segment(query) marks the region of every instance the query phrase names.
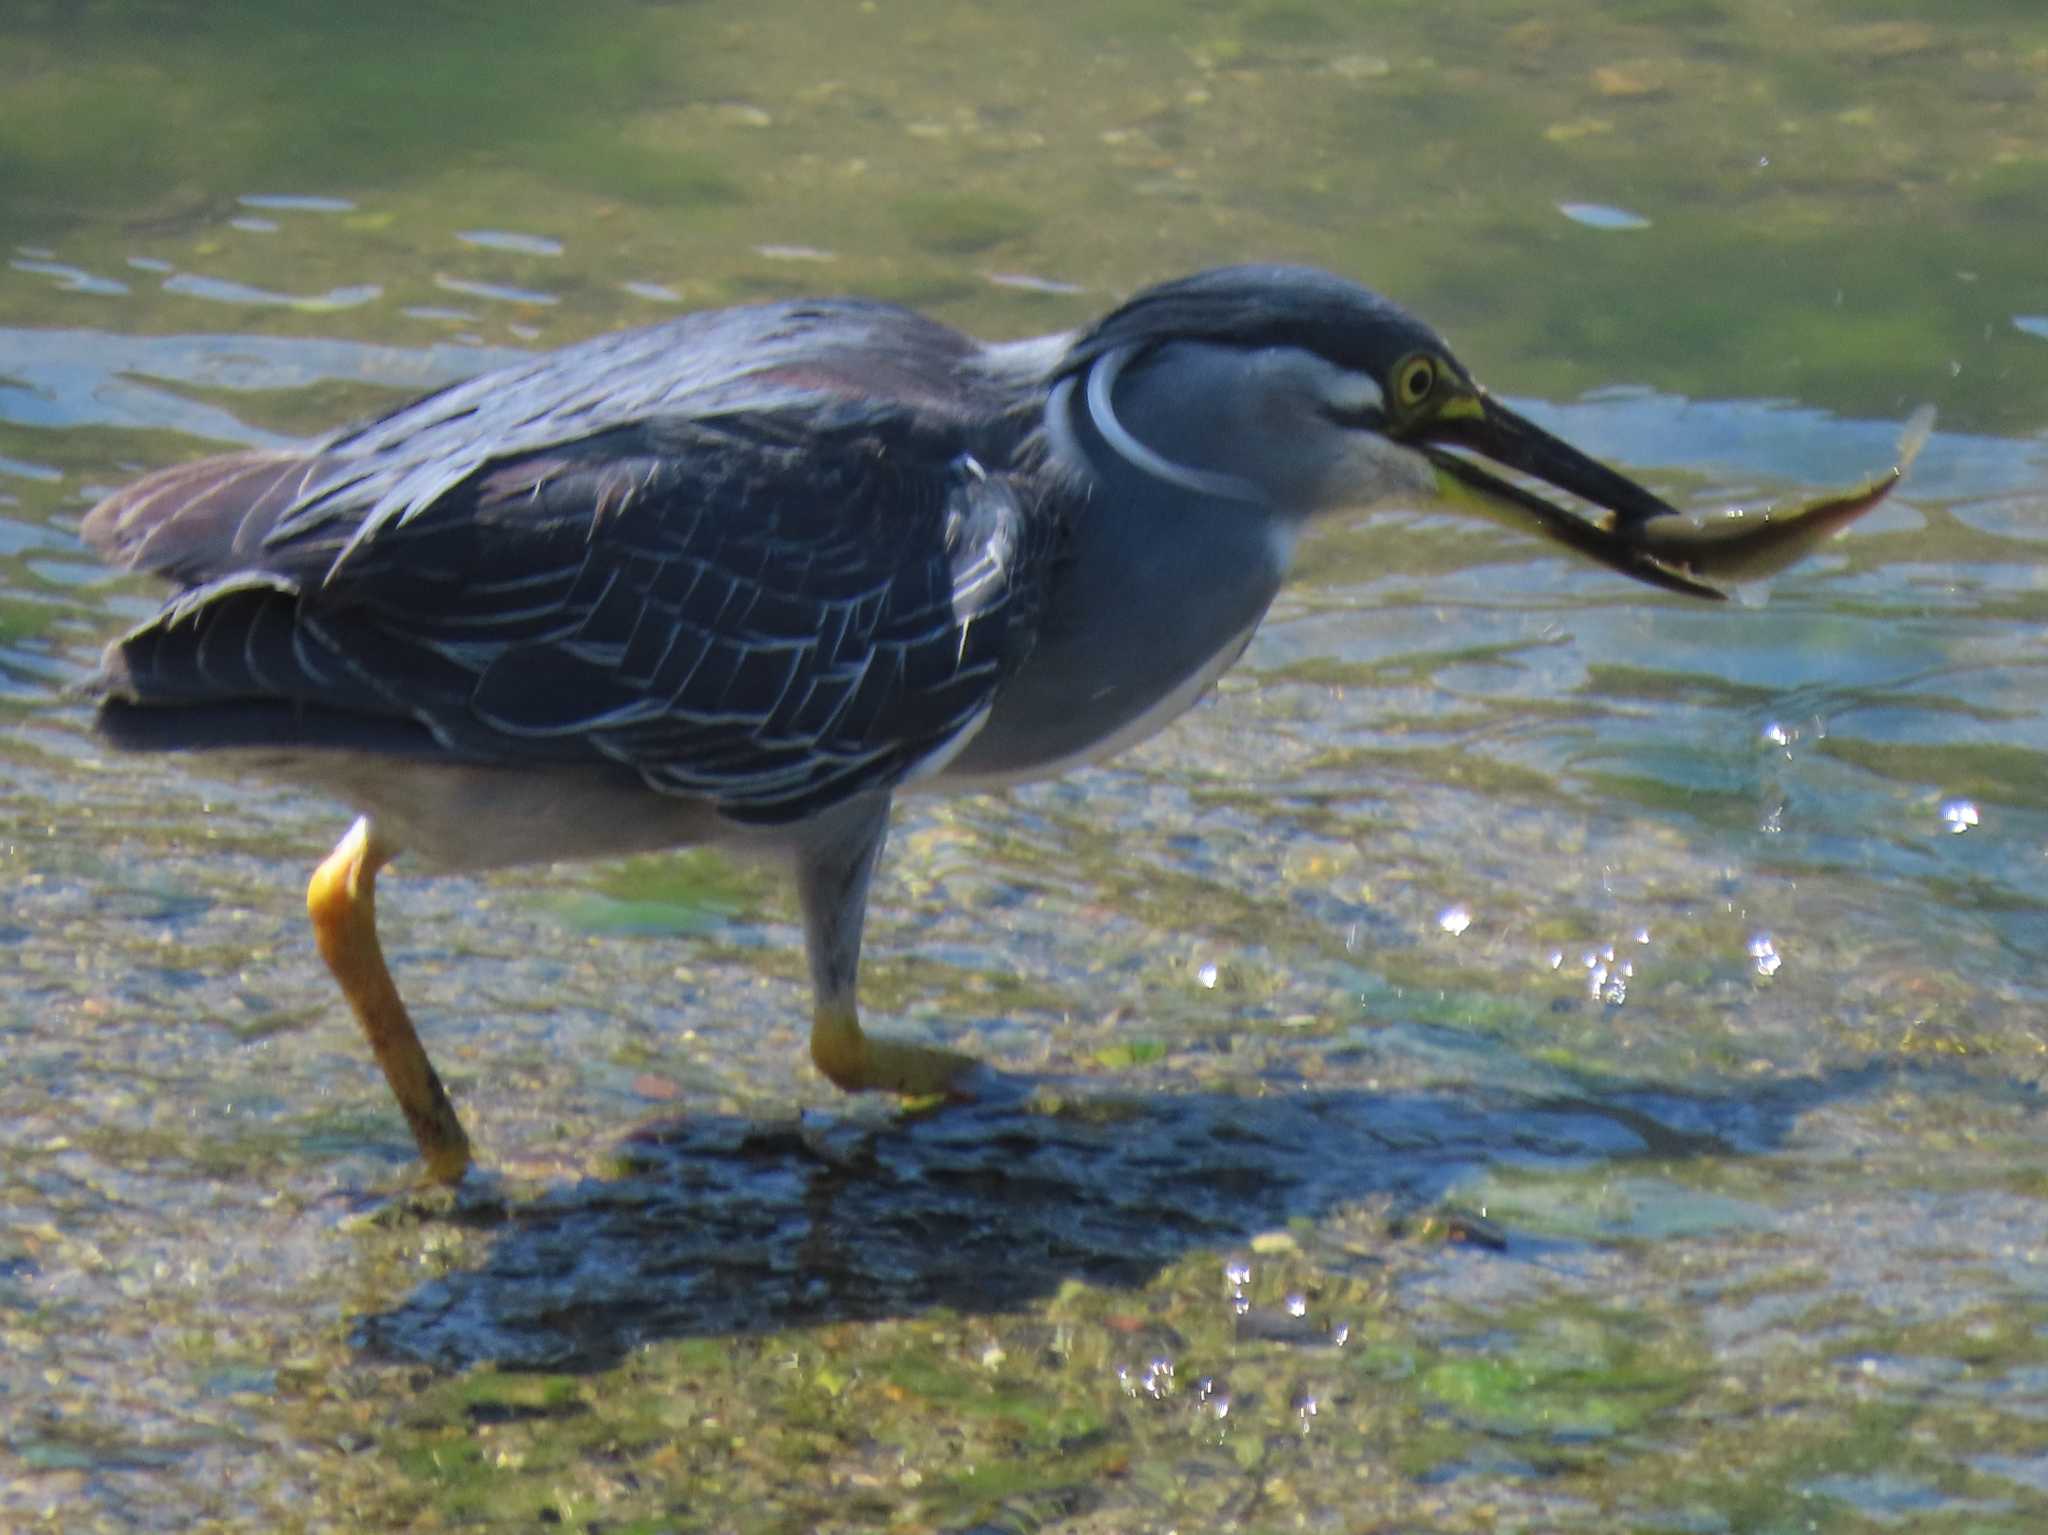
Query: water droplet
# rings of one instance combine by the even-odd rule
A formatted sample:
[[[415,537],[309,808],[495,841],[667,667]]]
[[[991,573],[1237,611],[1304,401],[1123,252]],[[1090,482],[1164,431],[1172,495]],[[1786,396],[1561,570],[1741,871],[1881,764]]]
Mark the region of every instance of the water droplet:
[[[1219,976],[1219,967],[1213,962],[1205,962],[1198,969],[1196,973],[1196,979],[1201,986],[1206,989],[1212,989],[1217,985]]]
[[[1761,976],[1768,977],[1773,975],[1781,968],[1782,958],[1775,949],[1772,937],[1769,933],[1760,933],[1753,936],[1748,943],[1748,952],[1752,959],[1757,973]]]
[[[1780,722],[1772,721],[1764,726],[1761,732],[1761,738],[1764,742],[1782,748],[1789,747],[1794,737]]]
[[[1552,950],[1549,956],[1549,966],[1554,971],[1560,969],[1564,960],[1563,950]]]
[[[1944,803],[1939,813],[1951,834],[1962,834],[1980,824],[1980,814],[1977,806],[1969,800],[1959,798]]]
[[[1651,941],[1650,930],[1646,927],[1639,927],[1634,934],[1634,941],[1640,945],[1648,945]]]
[[[1207,1402],[1208,1409],[1216,1419],[1220,1420],[1228,1416],[1232,1400],[1227,1392],[1219,1392]]]
[[[1437,917],[1438,926],[1445,932],[1453,936],[1459,936],[1471,926],[1472,918],[1470,910],[1464,904],[1455,904],[1442,910]]]
[[[1351,1330],[1349,1323],[1337,1323],[1332,1326],[1330,1333],[1332,1341],[1336,1346],[1341,1347],[1347,1344]]]
[[[1231,1259],[1226,1262],[1224,1271],[1227,1282],[1233,1286],[1241,1288],[1251,1282],[1252,1270],[1249,1263],[1240,1259]]]
[[[1306,1296],[1299,1292],[1291,1292],[1285,1298],[1285,1308],[1290,1316],[1299,1318],[1305,1316],[1307,1308]]]

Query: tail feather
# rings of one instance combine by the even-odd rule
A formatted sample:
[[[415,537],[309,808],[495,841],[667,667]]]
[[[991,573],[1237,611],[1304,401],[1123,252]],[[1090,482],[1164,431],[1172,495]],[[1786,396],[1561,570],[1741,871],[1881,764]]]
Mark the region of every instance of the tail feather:
[[[331,455],[259,450],[216,457],[159,470],[101,501],[85,518],[81,530],[84,540],[110,561],[126,569],[160,575],[183,584],[197,584],[230,571],[279,567],[266,553],[265,538],[287,510],[318,491],[337,467]]]
[[[110,644],[88,689],[99,698],[149,705],[185,705],[260,697],[310,700],[330,698],[342,708],[369,703],[369,697],[352,697],[346,670],[332,657],[321,657],[318,636],[304,634],[297,618],[298,593],[290,582],[260,576],[242,576],[194,588],[174,599],[159,615]]]
[[[338,750],[387,756],[445,760],[450,753],[417,721],[354,713],[278,700],[241,700],[168,708],[116,697],[102,700],[94,722],[99,737],[115,751],[141,753],[196,751],[231,751],[285,753]]]
[[[117,566],[168,578],[180,588],[158,615],[106,647],[99,670],[82,690],[98,702],[96,728],[116,749],[138,751],[337,745],[377,738],[388,751],[431,751],[432,738],[353,667],[303,611],[304,587],[319,580],[330,552],[301,544],[279,550],[268,538],[286,512],[333,483],[342,467],[330,454],[252,450],[179,465],[151,474],[96,505],[81,525],[84,540]]]

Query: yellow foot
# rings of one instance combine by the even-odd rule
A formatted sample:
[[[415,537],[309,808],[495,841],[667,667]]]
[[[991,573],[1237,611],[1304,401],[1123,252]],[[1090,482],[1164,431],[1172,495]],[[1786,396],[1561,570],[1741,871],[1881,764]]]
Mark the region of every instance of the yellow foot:
[[[471,1160],[468,1139],[443,1086],[429,1060],[385,966],[375,928],[374,878],[388,856],[365,820],[359,820],[314,875],[308,889],[308,906],[318,948],[355,1014],[414,1135],[429,1178],[444,1185],[460,1182]]]
[[[424,1132],[416,1122],[412,1127],[423,1159],[423,1175],[436,1185],[453,1186],[463,1180],[471,1164],[472,1155],[467,1136],[444,1095],[441,1101],[446,1111]]]
[[[880,1091],[911,1097],[967,1098],[974,1096],[969,1079],[986,1071],[973,1056],[933,1046],[866,1035],[852,1011],[820,1011],[814,1018],[810,1049],[818,1069],[837,1086],[847,1092]]]

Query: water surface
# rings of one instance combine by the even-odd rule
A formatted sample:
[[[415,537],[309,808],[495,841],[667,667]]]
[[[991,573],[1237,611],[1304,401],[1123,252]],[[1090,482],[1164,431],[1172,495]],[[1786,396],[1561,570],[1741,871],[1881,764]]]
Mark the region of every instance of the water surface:
[[[2048,24],[2020,0],[1920,9],[1865,0],[1579,0],[1567,5],[938,5],[248,6],[172,7],[15,6],[0,34],[0,714],[0,940],[0,1522],[31,1528],[384,1528],[426,1522],[625,1529],[2037,1530],[2048,1513],[2048,1224],[2039,1097],[2048,940],[2047,347],[2038,226],[2048,199]],[[303,930],[301,882],[346,820],[316,797],[99,752],[64,689],[152,592],[101,572],[75,535],[94,497],[148,467],[312,432],[526,351],[705,304],[827,290],[899,297],[990,337],[1077,325],[1143,282],[1222,260],[1316,261],[1398,295],[1536,418],[1698,510],[1795,497],[1881,469],[1910,410],[1935,403],[1939,430],[1897,497],[1758,601],[1709,607],[1647,592],[1490,526],[1395,510],[1331,527],[1218,695],[1156,741],[1101,769],[1001,798],[907,806],[876,898],[864,990],[870,1017],[963,1045],[1036,1084],[1024,1097],[915,1118],[833,1096],[803,1059],[804,966],[786,893],[703,857],[386,884],[386,946],[491,1170],[450,1208],[398,1199],[412,1148]]]

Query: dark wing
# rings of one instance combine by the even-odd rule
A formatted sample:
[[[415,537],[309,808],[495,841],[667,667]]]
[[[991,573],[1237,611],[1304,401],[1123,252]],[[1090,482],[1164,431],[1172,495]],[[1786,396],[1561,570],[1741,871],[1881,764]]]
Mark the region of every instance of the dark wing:
[[[404,518],[290,517],[306,486],[332,474],[331,456],[244,455],[166,472],[140,483],[89,518],[87,535],[116,554],[189,583],[160,616],[111,647],[101,679],[103,727],[118,743],[195,747],[273,744],[284,720],[299,743],[431,751],[474,763],[620,762],[658,790],[708,799],[741,820],[791,820],[866,788],[894,785],[975,726],[1034,638],[1052,533],[1028,486],[981,468],[961,430],[913,410],[813,403],[806,408],[641,423],[488,463]]]
[[[247,453],[164,470],[106,500],[86,517],[84,537],[120,563],[190,584],[245,566],[272,562],[272,551],[288,545],[307,569],[328,549],[337,555],[438,504],[492,464],[557,454],[653,423],[833,412],[876,401],[924,422],[985,423],[1020,404],[976,365],[976,346],[949,328],[894,305],[850,298],[772,303],[693,313],[650,327],[599,336],[458,382],[298,451]]]

